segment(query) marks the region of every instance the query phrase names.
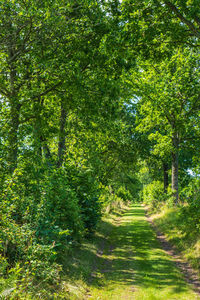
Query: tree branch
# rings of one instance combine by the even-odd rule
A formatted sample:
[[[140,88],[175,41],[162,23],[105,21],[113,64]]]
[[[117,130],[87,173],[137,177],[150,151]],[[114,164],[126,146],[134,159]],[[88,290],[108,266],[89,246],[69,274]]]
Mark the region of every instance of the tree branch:
[[[175,14],[183,23],[187,25],[190,30],[196,37],[200,38],[200,31],[195,27],[193,23],[184,17],[180,11],[174,4],[167,0],[163,0],[164,2],[171,11],[175,13]]]
[[[7,89],[0,87],[0,93],[5,96],[8,97],[10,96],[10,93]]]
[[[43,96],[44,96],[50,92],[54,90],[63,83],[61,81],[59,82],[46,90],[43,92],[39,94],[34,96],[33,98],[32,96],[32,99],[39,98]]]

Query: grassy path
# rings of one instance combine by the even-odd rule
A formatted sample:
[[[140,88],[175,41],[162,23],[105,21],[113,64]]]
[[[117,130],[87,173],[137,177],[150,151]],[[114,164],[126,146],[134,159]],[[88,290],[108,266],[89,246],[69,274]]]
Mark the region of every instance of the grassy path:
[[[116,215],[106,219],[96,237],[95,242],[92,247],[88,243],[79,255],[78,253],[76,260],[79,258],[79,264],[82,264],[82,280],[84,283],[84,296],[71,296],[70,299],[121,300],[121,299],[148,300],[158,299],[159,300],[176,299],[183,300],[181,299],[189,300],[200,299],[191,289],[184,280],[182,275],[173,262],[171,257],[166,254],[161,248],[155,234],[146,219],[143,207],[135,206],[125,210],[122,215]]]

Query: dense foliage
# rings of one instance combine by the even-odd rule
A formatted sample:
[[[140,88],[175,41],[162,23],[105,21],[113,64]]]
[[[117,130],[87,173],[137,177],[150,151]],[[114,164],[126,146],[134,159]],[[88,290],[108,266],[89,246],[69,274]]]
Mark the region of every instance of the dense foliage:
[[[10,293],[15,297],[28,293],[47,299],[59,283],[64,254],[80,244],[83,238],[89,238],[94,233],[102,214],[121,206],[122,202],[141,199],[155,210],[165,202],[172,206],[180,204],[182,215],[199,232],[199,153],[200,84],[199,79],[199,9],[197,1],[153,1],[149,0],[135,1],[128,0],[120,1],[62,1],[3,0],[0,4],[0,189],[0,271],[2,277],[0,292],[6,296]],[[38,286],[42,286],[42,296],[38,293]]]

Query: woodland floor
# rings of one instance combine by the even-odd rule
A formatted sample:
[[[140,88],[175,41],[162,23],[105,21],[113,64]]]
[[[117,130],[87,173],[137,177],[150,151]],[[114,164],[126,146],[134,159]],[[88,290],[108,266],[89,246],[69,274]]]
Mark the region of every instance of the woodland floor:
[[[187,279],[176,262],[176,258],[164,246],[157,237],[155,232],[148,220],[145,214],[145,209],[140,206],[134,206],[124,209],[123,213],[110,215],[102,221],[93,241],[85,243],[83,247],[77,250],[71,261],[71,268],[68,273],[71,281],[70,285],[66,283],[64,288],[68,294],[68,299],[122,300],[123,299],[145,300],[180,299],[191,300],[200,299],[199,295],[195,292],[193,287]]]

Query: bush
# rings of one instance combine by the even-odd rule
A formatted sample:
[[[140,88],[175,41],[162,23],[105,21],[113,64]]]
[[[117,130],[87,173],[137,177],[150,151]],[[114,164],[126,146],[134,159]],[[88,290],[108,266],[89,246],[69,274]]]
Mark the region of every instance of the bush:
[[[126,202],[131,200],[132,198],[131,194],[124,186],[120,186],[122,187],[119,187],[116,193],[117,197],[121,198],[122,199]]]
[[[8,263],[6,258],[1,255],[3,254],[0,254],[0,276],[2,276],[6,275],[6,271],[8,266]]]
[[[185,204],[181,209],[181,213],[186,223],[187,221],[188,227],[192,229],[191,230],[199,233],[200,231],[200,179],[198,178],[193,178],[190,182],[188,186],[183,189],[180,194],[181,201],[185,203]]]
[[[53,284],[58,284],[59,280],[59,274],[61,270],[61,266],[56,263],[57,257],[57,253],[55,250],[55,245],[43,245],[39,244],[35,235],[35,231],[31,229],[31,225],[25,224],[21,226],[11,219],[7,218],[8,219],[0,224],[0,264],[1,262],[0,271],[2,288],[0,290],[4,295],[4,290],[12,294],[13,299],[17,298],[17,291],[25,290],[28,292],[40,283],[49,287]]]
[[[161,204],[162,202],[166,200],[167,197],[166,196],[164,193],[163,185],[162,182],[158,181],[153,181],[153,182],[149,184],[144,186],[142,195],[143,201],[146,205],[149,205],[152,210],[154,210],[158,208]]]
[[[70,186],[65,171],[61,169],[57,169],[59,170],[54,170],[47,176],[43,186],[40,205],[39,204],[36,218],[37,228],[37,236],[42,238],[47,243],[51,242],[58,240],[60,241],[66,238],[66,242],[70,235],[74,240],[79,240],[83,236],[84,230],[82,218],[77,196],[75,192]]]
[[[66,171],[61,169],[56,169],[44,166],[38,167],[38,169],[30,168],[29,164],[21,166],[16,170],[12,177],[7,180],[5,187],[4,195],[2,197],[2,202],[7,204],[7,210],[6,215],[10,210],[10,216],[18,225],[31,224],[34,231],[36,231],[36,237],[44,239],[43,243],[51,243],[57,240],[61,241],[61,231],[67,233],[66,235],[78,240],[83,234],[84,230],[81,213],[76,193],[69,184]],[[64,233],[62,234],[62,239],[64,239]]]
[[[20,161],[16,170],[11,176],[7,176],[1,186],[0,203],[0,263],[1,261],[0,274],[4,276],[5,286],[3,283],[3,289],[7,290],[6,282],[13,278],[12,285],[17,285],[17,289],[10,290],[10,284],[8,284],[8,289],[17,300],[18,292],[23,294],[25,290],[29,293],[38,294],[34,290],[38,286],[46,286],[46,291],[59,284],[59,275],[61,268],[59,262],[62,262],[63,254],[73,244],[79,242],[84,235],[94,231],[101,214],[101,206],[99,200],[99,189],[94,175],[90,169],[82,166],[66,165],[65,168],[57,168],[49,164],[43,164],[37,165],[32,163],[33,157],[24,162]],[[48,295],[42,298],[50,299]]]
[[[77,198],[80,209],[82,219],[86,233],[92,233],[96,228],[97,224],[100,219],[101,215],[101,205],[99,197],[100,192],[99,190],[99,186],[94,175],[92,170],[84,166],[75,167],[74,165],[65,165],[68,178],[70,185],[76,193]]]
[[[27,163],[18,167],[12,176],[8,177],[4,183],[3,189],[0,200],[1,203],[0,210],[1,219],[0,224],[0,255],[2,263],[0,270],[5,276],[4,282],[9,281],[10,276],[16,279],[18,289],[22,286],[31,289],[32,285],[36,285],[38,281],[50,286],[58,281],[61,268],[58,262],[63,252],[71,243],[80,239],[84,233],[84,229],[81,212],[76,193],[70,186],[65,171],[61,169],[55,169],[45,166],[41,166],[37,169],[33,168]]]
[[[102,204],[103,212],[110,213],[108,212],[115,211],[121,209],[125,201],[120,197],[116,194],[114,192],[111,186],[102,186],[100,198],[101,204]]]

